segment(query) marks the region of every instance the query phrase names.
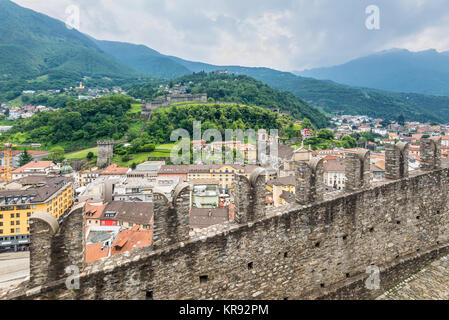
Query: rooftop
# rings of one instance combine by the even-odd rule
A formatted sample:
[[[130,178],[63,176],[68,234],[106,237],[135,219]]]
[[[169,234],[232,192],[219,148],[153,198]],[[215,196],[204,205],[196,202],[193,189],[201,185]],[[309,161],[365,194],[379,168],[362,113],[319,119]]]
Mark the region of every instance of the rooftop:
[[[41,203],[45,202],[62,188],[73,181],[69,178],[63,177],[30,176],[29,176],[15,181],[7,185],[5,190],[0,190],[0,205],[16,205],[36,203]]]
[[[45,169],[50,168],[55,164],[51,161],[32,161],[27,164],[13,171],[13,173],[17,174],[18,173],[23,173],[28,170],[30,170]]]
[[[130,222],[135,224],[142,225],[150,225],[153,218],[153,203],[147,202],[140,202],[132,201],[134,202],[120,201],[114,201],[106,205],[101,215],[101,219],[108,220],[113,220]],[[112,213],[115,213],[114,218],[107,215]]]
[[[272,180],[268,181],[268,186],[295,186],[296,184],[296,180],[295,176],[288,176],[286,177],[282,177]]]
[[[192,207],[190,215],[190,226],[193,228],[204,228],[224,223],[229,221],[229,212],[228,208],[212,208],[214,209],[206,208],[196,208]]]
[[[126,167],[119,167],[115,164],[112,164],[100,172],[101,175],[126,175],[130,169]]]

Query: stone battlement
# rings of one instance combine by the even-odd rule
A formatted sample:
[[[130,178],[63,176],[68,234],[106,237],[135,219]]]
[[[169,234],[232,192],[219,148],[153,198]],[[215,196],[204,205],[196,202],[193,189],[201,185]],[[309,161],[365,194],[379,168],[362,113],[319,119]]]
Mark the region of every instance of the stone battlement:
[[[79,262],[84,249],[79,238],[84,229],[83,207],[76,207],[56,232],[49,221],[46,225],[40,216],[31,219],[31,242],[48,251],[31,250],[32,275],[27,287],[23,286],[0,295],[0,299],[200,299],[289,299],[346,298],[363,299],[376,297],[433,259],[449,252],[449,169],[438,168],[438,158],[431,161],[419,171],[408,176],[371,185],[366,179],[366,152],[346,158],[347,171],[353,170],[351,189],[335,197],[322,197],[320,161],[315,160],[308,164],[297,163],[297,203],[280,208],[266,210],[263,201],[265,197],[265,183],[262,170],[256,170],[249,179],[242,176],[236,177],[235,203],[235,223],[228,223],[191,233],[188,224],[189,186],[183,183],[177,187],[171,203],[162,195],[155,195],[153,245],[87,264]],[[70,265],[80,266],[80,290],[67,290],[65,283],[65,268]],[[364,285],[369,275],[365,272],[369,266],[378,266],[381,272],[381,290],[367,290]],[[438,156],[434,149],[423,146],[422,151]],[[387,170],[396,170],[402,166],[390,165]],[[386,161],[398,161],[397,157],[389,156]],[[57,267],[51,266],[58,260]]]

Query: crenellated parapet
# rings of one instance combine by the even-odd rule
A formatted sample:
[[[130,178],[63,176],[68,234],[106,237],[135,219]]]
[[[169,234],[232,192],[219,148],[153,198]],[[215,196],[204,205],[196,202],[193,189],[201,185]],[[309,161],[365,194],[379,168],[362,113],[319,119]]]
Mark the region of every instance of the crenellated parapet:
[[[164,247],[176,241],[174,240],[176,239],[165,236],[169,233],[170,219],[170,213],[173,213],[173,207],[165,195],[161,193],[153,193],[153,210],[152,243],[154,248]]]
[[[84,266],[85,241],[84,236],[84,204],[74,207],[60,226],[57,220],[47,212],[36,212],[30,218],[30,278],[29,287],[34,287],[42,285],[46,283],[59,280],[67,276],[66,272],[66,268],[75,266],[81,271]]]
[[[48,273],[42,271],[49,269],[51,263],[52,241],[53,236],[59,231],[59,225],[57,220],[47,212],[35,212],[30,218],[30,286],[35,287],[49,282]]]
[[[174,191],[172,205],[168,211],[167,224],[167,233],[164,235],[169,238],[169,244],[174,243],[186,241],[189,239],[190,225],[189,226],[190,204],[190,195],[191,189],[190,184],[186,183],[181,183],[177,185]]]
[[[353,153],[347,153],[345,160],[345,174],[346,178],[345,189],[348,191],[356,191],[365,188],[369,188],[371,184],[370,157],[370,151],[363,149]]]
[[[437,170],[441,169],[441,137],[432,137],[427,139],[422,139],[420,145],[420,169],[423,171],[430,171]]]
[[[295,163],[296,183],[296,198],[297,202],[301,204],[306,205],[316,202],[321,201],[323,196],[324,190],[324,169],[323,160],[318,158],[313,158],[307,162],[299,161]]]
[[[262,219],[266,216],[266,171],[262,168],[258,168],[251,174],[249,179],[242,175],[236,175],[236,180],[234,193],[235,209],[235,223],[242,224]]]
[[[390,144],[386,146],[386,153],[385,176],[387,179],[396,180],[409,177],[408,161],[409,153],[409,144],[404,142],[400,142],[396,144]]]

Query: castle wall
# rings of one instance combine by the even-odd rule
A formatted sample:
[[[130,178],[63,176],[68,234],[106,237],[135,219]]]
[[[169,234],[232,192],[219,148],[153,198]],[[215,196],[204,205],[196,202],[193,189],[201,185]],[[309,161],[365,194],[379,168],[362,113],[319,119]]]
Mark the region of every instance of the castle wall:
[[[268,217],[241,225],[227,224],[201,236],[155,251],[150,247],[137,250],[86,265],[80,280],[82,288],[73,292],[67,290],[62,282],[52,284],[27,297],[77,299],[145,299],[149,294],[155,299],[293,299],[326,297],[347,298],[366,298],[378,295],[401,278],[401,274],[416,264],[447,250],[449,231],[449,205],[447,199],[449,184],[449,169],[445,169],[417,175],[360,191],[349,193],[342,197],[304,206],[297,204],[269,211]],[[363,288],[364,282],[367,277],[366,268],[372,265],[379,266],[384,272],[381,276],[382,291],[369,291]]]
[[[32,275],[27,294],[19,290],[10,292],[7,297],[21,299],[269,299],[362,299],[376,297],[433,259],[449,252],[449,169],[439,169],[438,150],[431,144],[423,142],[421,153],[428,152],[426,171],[413,172],[410,176],[395,180],[390,180],[371,186],[366,170],[369,154],[363,151],[347,158],[347,168],[353,168],[352,186],[359,190],[350,190],[334,198],[324,200],[320,193],[321,162],[313,161],[303,165],[296,163],[298,191],[308,196],[296,195],[299,203],[266,211],[262,205],[265,195],[261,169],[254,172],[249,179],[238,176],[236,190],[236,223],[231,222],[189,234],[188,209],[190,191],[188,185],[180,184],[175,190],[172,204],[162,197],[156,197],[153,229],[155,245],[139,249],[81,266],[80,290],[67,290],[60,271],[70,263],[79,265],[83,250],[79,236],[84,228],[79,216],[71,214],[56,235],[38,219],[31,219],[31,249]],[[380,289],[368,290],[364,283],[372,274],[366,271],[372,267],[380,267]],[[394,172],[405,173],[397,168],[397,157],[389,156],[386,164]],[[39,249],[39,244],[51,252]]]

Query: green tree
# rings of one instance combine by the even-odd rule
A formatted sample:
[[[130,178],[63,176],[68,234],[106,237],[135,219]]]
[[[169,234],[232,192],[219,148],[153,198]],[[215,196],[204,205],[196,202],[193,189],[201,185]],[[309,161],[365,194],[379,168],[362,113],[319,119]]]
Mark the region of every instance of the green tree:
[[[310,120],[306,118],[302,121],[301,125],[303,129],[314,129],[314,128]]]
[[[33,160],[32,156],[28,153],[29,152],[25,149],[23,153],[20,155],[19,160],[19,165],[22,166],[26,165],[27,164]]]
[[[94,153],[93,152],[89,152],[86,157],[88,160],[92,160],[94,156]]]
[[[61,162],[63,161],[65,157],[64,156],[65,152],[64,148],[60,147],[61,146],[56,146],[50,150],[50,154],[49,159],[52,161],[57,162]]]

